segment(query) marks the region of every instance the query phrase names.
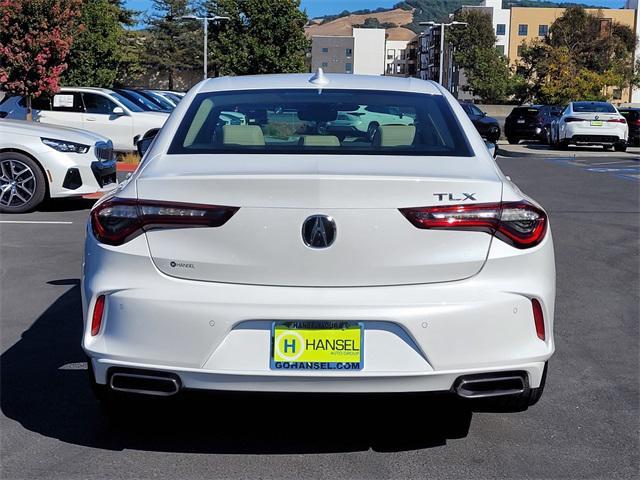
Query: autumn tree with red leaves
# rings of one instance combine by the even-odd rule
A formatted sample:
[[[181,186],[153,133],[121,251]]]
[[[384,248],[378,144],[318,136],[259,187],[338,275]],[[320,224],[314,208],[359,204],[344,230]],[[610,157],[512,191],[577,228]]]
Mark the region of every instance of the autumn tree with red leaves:
[[[67,67],[65,61],[70,49],[74,35],[81,27],[78,22],[82,0],[0,0],[0,89],[12,94],[26,97],[27,119],[32,120],[31,99],[44,94],[53,94],[59,91],[59,78]]]

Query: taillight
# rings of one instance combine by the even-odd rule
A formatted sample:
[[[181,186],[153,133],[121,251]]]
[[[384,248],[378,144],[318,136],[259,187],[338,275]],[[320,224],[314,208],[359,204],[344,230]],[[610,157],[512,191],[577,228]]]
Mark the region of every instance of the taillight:
[[[216,227],[224,225],[237,211],[237,207],[220,206],[141,200],[123,199],[114,197],[96,206],[91,213],[91,224],[94,235],[100,242],[111,245],[120,245],[149,230],[165,228]]]
[[[436,229],[481,231],[489,233],[517,248],[523,249],[532,247],[539,244],[543,239],[546,231],[547,219],[545,212],[528,202],[512,202],[408,208],[399,209],[403,214],[415,227],[423,229]]]
[[[565,120],[566,123],[577,122],[588,121],[586,120],[581,118],[573,117],[567,117]]]
[[[534,321],[537,335],[541,340],[545,340],[545,331],[544,318],[542,308],[540,302],[536,299],[531,299],[532,305]]]
[[[95,304],[92,317],[91,328],[91,335],[95,336],[99,333],[101,326],[104,311],[105,299],[105,295],[101,295],[97,297]]]
[[[612,123],[618,123],[627,124],[626,119],[622,118],[615,118],[607,120],[607,122]]]
[[[637,126],[640,126],[640,119],[638,119],[634,121],[633,124]]]

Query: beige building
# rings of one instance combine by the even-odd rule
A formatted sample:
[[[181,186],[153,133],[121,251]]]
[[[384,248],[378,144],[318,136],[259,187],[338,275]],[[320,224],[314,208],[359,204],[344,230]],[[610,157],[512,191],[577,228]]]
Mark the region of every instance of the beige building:
[[[546,35],[551,24],[564,13],[565,9],[560,8],[511,7],[509,50],[508,57],[513,65],[519,58],[519,52],[522,45],[537,39],[541,39]],[[635,32],[636,10],[630,9],[586,9],[588,13],[601,16],[603,22],[611,23],[613,21],[629,26]]]

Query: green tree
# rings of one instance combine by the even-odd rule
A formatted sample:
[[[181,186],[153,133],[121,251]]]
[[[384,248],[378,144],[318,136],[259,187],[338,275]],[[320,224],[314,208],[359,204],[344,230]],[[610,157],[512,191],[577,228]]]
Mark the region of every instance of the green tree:
[[[467,23],[466,27],[460,26],[454,26],[448,30],[448,40],[455,48],[454,58],[456,65],[463,69],[467,79],[467,84],[464,88],[480,98],[484,103],[499,103],[505,101],[512,91],[513,83],[506,57],[498,52],[494,47],[496,39],[490,16],[478,11],[470,10],[457,14],[454,20]]]
[[[181,71],[196,69],[197,59],[202,57],[202,41],[201,24],[194,21],[184,20],[180,17],[192,14],[193,11],[188,0],[153,0],[152,8],[153,14],[147,18],[148,27],[147,31],[148,37],[145,43],[143,62],[166,76],[168,81],[168,88],[173,90],[176,74]]]
[[[534,101],[559,104],[578,99],[591,100],[607,99],[607,92],[611,91],[610,87],[622,88],[639,82],[638,76],[634,71],[634,52],[636,40],[633,33],[629,27],[604,18],[600,12],[596,15],[590,14],[580,7],[570,7],[550,26],[549,35],[543,39],[523,46],[517,69],[517,80],[516,97],[521,101]]]
[[[305,57],[309,43],[304,34],[304,26],[308,20],[306,14],[300,10],[300,0],[208,0],[204,7],[210,15],[214,14],[231,17],[229,21],[222,22],[212,28],[209,46],[211,58],[208,60],[215,75],[240,75],[270,73],[292,73],[305,71]]]
[[[126,39],[128,34],[124,27],[134,24],[134,12],[123,8],[120,0],[84,0],[81,9],[81,21],[84,27],[76,36],[68,57],[68,68],[61,81],[67,85],[84,85],[110,88],[125,69],[129,72],[133,67],[131,59],[127,57],[126,46]]]

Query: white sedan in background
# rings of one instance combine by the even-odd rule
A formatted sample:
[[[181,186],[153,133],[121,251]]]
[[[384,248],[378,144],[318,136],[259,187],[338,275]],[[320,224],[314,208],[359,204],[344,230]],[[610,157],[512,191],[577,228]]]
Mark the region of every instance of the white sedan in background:
[[[143,162],[119,191],[102,199],[91,211],[86,240],[82,285],[84,328],[82,344],[88,357],[93,389],[106,402],[125,394],[173,395],[187,389],[295,392],[446,392],[472,401],[481,400],[509,411],[526,409],[541,397],[554,342],[555,265],[552,238],[547,213],[503,175],[471,121],[454,98],[437,83],[402,78],[318,73],[219,78],[202,81],[186,95],[155,139],[142,140]],[[364,137],[342,141],[322,126],[345,113],[357,111],[362,105],[369,111],[397,111],[414,124],[379,125],[372,139]],[[244,115],[246,124],[228,124],[225,111]]]
[[[116,165],[111,141],[104,137],[85,131],[18,120],[10,120],[2,119],[0,123],[0,213],[20,213],[35,209],[46,197],[53,198],[73,197],[113,190],[117,186],[116,173]]]
[[[628,128],[626,120],[613,105],[607,102],[582,101],[578,102],[570,102],[562,111],[560,117],[553,121],[551,127],[551,145],[563,149],[567,149],[569,145],[601,145],[606,150],[613,148],[617,151],[623,152],[627,150]]]
[[[120,94],[109,89],[95,88],[66,87],[53,96],[41,96],[32,100],[33,118],[37,122],[87,130],[111,139],[115,150],[121,152],[134,151],[137,140],[151,130],[161,128],[170,113],[164,112],[145,111],[142,107]],[[15,96],[3,99],[0,103],[0,118],[7,118],[25,120],[27,111],[25,101],[22,97]]]

